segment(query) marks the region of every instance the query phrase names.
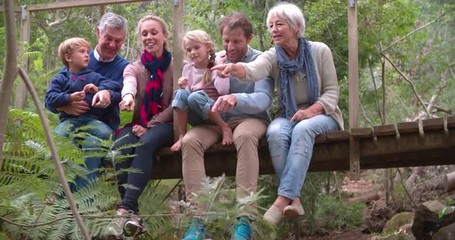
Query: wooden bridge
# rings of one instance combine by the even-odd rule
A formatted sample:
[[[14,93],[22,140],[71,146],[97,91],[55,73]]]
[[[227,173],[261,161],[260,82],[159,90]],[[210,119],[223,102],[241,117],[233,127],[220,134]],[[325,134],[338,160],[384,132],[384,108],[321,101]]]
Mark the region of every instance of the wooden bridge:
[[[361,169],[369,169],[403,167],[455,164],[455,116],[430,119],[416,122],[405,122],[368,128],[353,128],[348,131],[341,131],[322,134],[317,137],[312,160],[309,167],[309,171],[344,171],[351,170],[355,175]],[[224,173],[228,176],[234,176],[236,169],[236,151],[234,146],[225,146],[217,144],[207,150],[205,156],[205,168],[208,176],[219,176]],[[152,175],[154,179],[182,178],[182,160],[180,152],[172,153],[168,147],[160,151],[160,160],[155,161]],[[262,139],[259,146],[260,174],[274,174],[274,171],[265,139]]]

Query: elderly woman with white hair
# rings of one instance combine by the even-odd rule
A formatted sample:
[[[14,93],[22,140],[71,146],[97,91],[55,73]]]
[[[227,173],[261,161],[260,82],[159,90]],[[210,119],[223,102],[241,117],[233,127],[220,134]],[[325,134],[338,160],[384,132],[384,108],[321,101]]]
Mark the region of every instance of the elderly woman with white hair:
[[[339,95],[338,81],[331,51],[326,44],[319,42],[312,42],[304,39],[305,21],[301,9],[294,4],[282,2],[274,6],[268,13],[267,20],[268,28],[275,46],[258,57],[255,61],[248,63],[233,63],[218,65],[211,69],[218,70],[221,76],[233,75],[244,81],[255,81],[270,76],[274,78],[279,98],[279,104],[276,117],[269,126],[266,135],[270,153],[275,171],[280,181],[278,191],[278,196],[273,204],[264,215],[264,220],[274,225],[278,224],[283,217],[291,218],[303,215],[304,211],[300,200],[301,192],[312,155],[316,136],[325,132],[343,130],[343,120],[341,112],[338,107]]]

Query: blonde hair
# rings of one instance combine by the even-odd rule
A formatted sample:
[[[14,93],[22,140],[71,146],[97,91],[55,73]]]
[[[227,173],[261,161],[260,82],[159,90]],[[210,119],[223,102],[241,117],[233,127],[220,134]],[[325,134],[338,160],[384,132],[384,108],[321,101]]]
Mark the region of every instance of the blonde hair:
[[[209,70],[215,65],[215,45],[212,40],[209,34],[206,32],[202,30],[194,30],[192,31],[188,31],[185,35],[183,39],[183,49],[185,49],[185,45],[189,42],[187,41],[192,41],[200,43],[209,45],[209,62],[207,68],[208,68],[204,74],[202,79],[204,83],[208,83],[212,81],[211,72],[213,71]]]
[[[73,37],[75,38],[70,38],[64,41],[59,45],[58,50],[58,57],[66,67],[69,67],[65,57],[66,54],[70,54],[76,49],[74,48],[86,47],[90,50],[90,43],[86,40],[83,38],[77,37]]]
[[[285,2],[279,2],[281,3],[277,3],[274,7],[270,9],[267,16],[266,22],[269,26],[270,22],[270,17],[275,16],[285,19],[286,21],[293,29],[298,31],[297,36],[298,37],[304,37],[305,29],[306,28],[305,21],[303,14],[300,8],[296,5],[291,3]]]
[[[152,20],[157,22],[161,25],[163,32],[163,33],[166,37],[163,46],[163,48],[167,50],[168,49],[167,42],[167,38],[169,34],[167,25],[163,19],[157,16],[150,14],[143,17],[139,20],[137,25],[136,28],[136,34],[138,38],[142,48],[144,48],[143,44],[141,40],[141,29],[142,25],[145,21]]]

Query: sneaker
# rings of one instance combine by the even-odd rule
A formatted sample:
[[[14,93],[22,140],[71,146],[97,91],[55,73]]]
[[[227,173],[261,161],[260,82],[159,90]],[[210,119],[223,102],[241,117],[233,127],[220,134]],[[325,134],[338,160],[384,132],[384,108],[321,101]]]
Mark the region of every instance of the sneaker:
[[[247,217],[244,216],[239,218],[237,223],[234,228],[234,232],[233,232],[231,240],[248,240],[252,239],[252,235],[251,224],[252,220]]]
[[[113,232],[116,239],[121,239],[123,238],[124,228],[126,221],[128,220],[127,215],[128,212],[123,212],[117,211],[115,215],[115,218]]]
[[[116,218],[114,224],[114,234],[117,240],[118,239],[122,239],[124,235],[125,236],[131,237],[132,236],[137,236],[145,232],[145,228],[144,228],[142,220],[135,214],[131,211],[123,212],[116,211]]]
[[[127,236],[137,236],[141,234],[145,233],[145,227],[144,227],[142,219],[131,211],[129,211],[129,216],[128,220],[124,223],[124,235]]]
[[[202,220],[198,218],[193,218],[190,226],[186,232],[182,240],[201,240],[205,239],[205,228],[203,224],[202,225]]]

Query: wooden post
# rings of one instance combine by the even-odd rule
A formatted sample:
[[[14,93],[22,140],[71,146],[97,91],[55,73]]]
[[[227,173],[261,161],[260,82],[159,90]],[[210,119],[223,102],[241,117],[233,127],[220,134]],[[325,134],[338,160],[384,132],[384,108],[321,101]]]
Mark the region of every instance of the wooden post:
[[[357,15],[357,0],[348,0],[348,57],[349,69],[348,73],[349,81],[349,128],[359,127],[359,87],[358,52],[358,38]],[[360,159],[359,140],[351,136],[350,139],[350,171],[352,179],[360,179]]]
[[[174,35],[173,44],[173,85],[175,90],[178,86],[178,80],[181,76],[183,65],[183,51],[182,47],[183,29],[183,17],[184,13],[183,9],[184,5],[184,0],[174,0],[174,30],[173,37]],[[174,139],[178,139],[178,134],[177,129],[178,128],[174,127]],[[174,126],[178,126],[176,118],[174,116]]]
[[[27,6],[22,6],[21,17],[21,24],[20,49],[19,53],[25,53],[25,42],[30,43],[30,35],[31,21],[30,12],[27,8]],[[27,89],[25,83],[22,81],[16,86],[14,105],[15,108],[22,109],[25,107],[25,103],[27,99]],[[25,57],[22,59],[23,63],[23,68],[27,73],[28,65],[28,57]]]

